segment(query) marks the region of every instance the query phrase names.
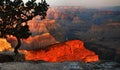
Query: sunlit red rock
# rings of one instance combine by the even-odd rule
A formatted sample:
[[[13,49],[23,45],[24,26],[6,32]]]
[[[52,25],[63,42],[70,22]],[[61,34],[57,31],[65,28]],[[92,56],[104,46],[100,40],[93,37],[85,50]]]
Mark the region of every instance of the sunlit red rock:
[[[42,60],[52,62],[56,62],[71,61],[76,61],[78,60],[86,62],[91,62],[98,61],[99,59],[98,55],[97,55],[92,51],[88,50],[84,47],[84,43],[82,41],[78,40],[70,40],[72,41],[68,41],[63,43],[59,43],[48,47],[40,50],[33,50],[29,51],[25,50],[21,50],[21,52],[25,53],[26,60]]]
[[[9,50],[13,51],[13,47],[12,49],[10,42],[9,44],[6,39],[2,38],[0,38],[0,52],[7,51],[5,50]]]

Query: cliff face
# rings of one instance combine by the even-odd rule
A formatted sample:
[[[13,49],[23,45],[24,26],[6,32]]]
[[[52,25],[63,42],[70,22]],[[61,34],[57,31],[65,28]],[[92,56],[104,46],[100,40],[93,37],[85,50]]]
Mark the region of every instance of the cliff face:
[[[65,27],[60,26],[62,25],[58,23],[60,22],[57,22],[54,18],[53,20],[47,19],[41,21],[38,16],[34,18],[28,22],[28,23],[30,27],[30,31],[32,32],[32,36],[46,34],[44,33],[48,33],[53,36],[56,40],[61,42],[65,41],[65,35],[67,30],[65,29],[63,28]]]
[[[45,48],[46,49],[36,50],[32,50],[28,51],[24,50],[21,50],[21,52],[25,53],[26,60],[42,60],[52,62],[56,62],[71,61],[76,61],[78,60],[86,62],[90,62],[97,61],[99,60],[98,55],[97,55],[93,52],[89,50],[88,50],[84,47],[84,43],[82,41],[78,40],[70,40],[72,41],[68,41],[63,43],[59,43]]]
[[[33,35],[37,35],[47,33],[49,32],[57,41],[63,42],[67,39],[68,40],[74,39],[78,39],[86,41],[91,41],[96,40],[94,41],[105,40],[120,40],[120,20],[119,22],[120,16],[120,11],[111,11],[107,10],[93,9],[89,9],[78,7],[68,7],[62,6],[64,7],[52,7],[48,10],[46,19],[41,21],[40,19],[36,17],[32,20],[29,23],[30,27],[30,31],[31,31]]]

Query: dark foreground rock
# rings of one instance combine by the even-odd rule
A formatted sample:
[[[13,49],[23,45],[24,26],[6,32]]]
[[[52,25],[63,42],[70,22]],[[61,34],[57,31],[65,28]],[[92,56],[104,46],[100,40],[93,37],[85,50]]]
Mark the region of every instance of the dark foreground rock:
[[[17,55],[15,55],[15,53],[11,51],[3,51],[5,52],[0,52],[0,63],[7,62],[20,61],[24,61],[25,59],[25,55],[21,53],[20,53]]]
[[[102,61],[90,63],[84,63],[79,61],[71,62],[65,62],[59,63],[61,62],[52,63],[48,62],[44,62],[36,61],[38,62],[32,61],[27,61],[23,62],[14,62],[0,63],[0,70],[120,70],[120,64],[116,62],[108,61]]]

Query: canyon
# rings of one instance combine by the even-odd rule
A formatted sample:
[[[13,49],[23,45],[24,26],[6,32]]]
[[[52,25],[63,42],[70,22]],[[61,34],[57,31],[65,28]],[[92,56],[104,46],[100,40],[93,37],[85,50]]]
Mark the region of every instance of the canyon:
[[[100,59],[109,60],[114,60],[119,62],[120,54],[120,47],[119,49],[120,43],[119,45],[120,39],[120,20],[119,22],[120,15],[120,11],[119,10],[109,9],[88,9],[80,7],[71,7],[64,6],[60,7],[50,7],[47,13],[47,18],[41,21],[39,17],[38,16],[34,18],[30,21],[28,23],[30,26],[30,31],[32,32],[32,36],[29,38],[25,40],[20,40],[22,41],[22,45],[20,49],[25,49],[30,50],[48,46],[53,44],[67,41],[76,39],[84,41],[85,45],[86,48],[93,51],[99,55],[100,57]],[[14,47],[16,43],[15,39],[8,39],[10,38],[6,39],[13,44],[11,45]],[[14,41],[9,41],[12,40]],[[35,42],[34,40],[35,38]]]
[[[32,69],[41,70],[39,69],[48,70],[99,70],[97,69],[106,70],[119,70],[120,68],[120,63],[119,65],[120,59],[120,19],[120,9],[109,8],[107,9],[91,9],[80,7],[69,7],[65,6],[59,7],[60,6],[57,7],[50,7],[47,13],[47,15],[46,19],[42,20],[41,21],[39,17],[38,16],[29,21],[28,23],[30,27],[30,31],[32,32],[32,36],[31,36],[27,39],[21,39],[22,44],[19,52],[25,53],[21,55],[23,56],[18,58],[22,59],[22,61],[14,61],[14,57],[13,49],[17,43],[16,38],[12,36],[8,38],[6,39],[8,40],[2,39],[0,39],[0,49],[2,49],[0,53],[0,62],[4,63],[0,63],[0,69],[3,70],[27,70],[25,69],[34,70]],[[3,42],[7,42],[4,46]],[[1,59],[6,59],[5,63],[4,61]],[[4,48],[2,47],[5,46]]]

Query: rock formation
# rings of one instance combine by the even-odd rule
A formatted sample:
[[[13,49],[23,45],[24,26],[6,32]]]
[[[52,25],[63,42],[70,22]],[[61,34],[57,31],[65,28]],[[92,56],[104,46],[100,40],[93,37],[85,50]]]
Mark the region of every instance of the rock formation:
[[[8,50],[13,50],[13,48],[12,48],[10,43],[8,43],[6,39],[2,38],[0,38],[0,52]]]
[[[78,60],[86,62],[92,62],[97,61],[99,60],[98,55],[97,55],[93,52],[89,50],[88,50],[84,47],[84,43],[82,41],[78,40],[70,40],[72,41],[63,42],[65,43],[60,43],[53,45],[50,46],[40,50],[31,50],[29,51],[25,50],[21,50],[21,52],[25,53],[26,60],[42,60],[52,62],[56,62],[71,61],[76,61]]]

